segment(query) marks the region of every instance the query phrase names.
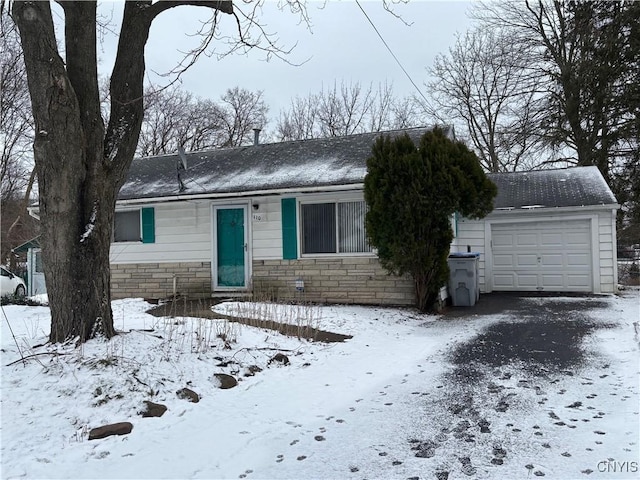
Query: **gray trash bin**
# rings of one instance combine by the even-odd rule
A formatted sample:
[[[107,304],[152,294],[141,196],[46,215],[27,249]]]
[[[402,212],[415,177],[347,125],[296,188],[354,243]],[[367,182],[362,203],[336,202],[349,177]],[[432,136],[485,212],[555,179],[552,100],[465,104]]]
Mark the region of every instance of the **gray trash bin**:
[[[452,299],[453,306],[473,306],[479,299],[479,278],[478,266],[480,253],[452,253],[448,259],[448,263],[450,271],[449,282],[449,292]]]

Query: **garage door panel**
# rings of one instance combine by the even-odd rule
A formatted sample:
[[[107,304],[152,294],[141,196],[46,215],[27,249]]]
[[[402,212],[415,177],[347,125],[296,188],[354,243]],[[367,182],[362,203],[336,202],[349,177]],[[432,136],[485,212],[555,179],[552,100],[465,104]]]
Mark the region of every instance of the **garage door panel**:
[[[516,254],[516,261],[515,268],[525,268],[527,267],[536,266],[538,262],[538,257],[534,254]]]
[[[542,274],[542,279],[545,289],[558,289],[562,290],[564,283],[564,277],[561,273],[557,274]]]
[[[567,282],[569,285],[578,289],[583,289],[586,291],[591,291],[591,276],[587,275],[567,275]]]
[[[540,254],[540,268],[562,268],[563,264],[564,256],[560,253],[555,253],[551,254]]]
[[[581,247],[585,249],[590,249],[590,237],[588,233],[575,234],[567,233],[565,236],[566,244],[573,247]]]
[[[577,289],[587,289],[590,291],[591,284],[591,280],[590,275],[586,274],[567,274],[567,281],[568,285]]]
[[[562,248],[563,242],[563,235],[560,233],[540,233],[540,244],[534,246],[541,247]]]
[[[538,280],[537,275],[517,274],[515,283],[519,289],[528,289],[537,287]]]
[[[567,257],[567,267],[579,267],[587,269],[589,264],[590,258],[589,254],[583,253],[576,253],[572,254],[567,254],[566,259]]]
[[[553,221],[533,222],[492,225],[491,241],[493,268],[492,278],[494,290],[549,291],[575,291],[588,292],[592,290],[592,278],[591,228],[589,220],[574,220],[572,221]]]
[[[514,240],[513,235],[509,234],[496,234],[493,238],[492,240],[494,245],[498,247],[507,246],[513,246]]]
[[[512,254],[502,255],[498,254],[493,257],[494,259],[494,267],[499,269],[500,268],[507,268],[511,269],[514,265],[514,258]]]
[[[503,290],[515,289],[515,274],[508,274],[496,273],[493,278],[494,280],[494,285],[500,289]]]
[[[516,239],[516,247],[531,247],[537,245],[537,234],[534,232],[530,233],[521,233],[517,234]]]

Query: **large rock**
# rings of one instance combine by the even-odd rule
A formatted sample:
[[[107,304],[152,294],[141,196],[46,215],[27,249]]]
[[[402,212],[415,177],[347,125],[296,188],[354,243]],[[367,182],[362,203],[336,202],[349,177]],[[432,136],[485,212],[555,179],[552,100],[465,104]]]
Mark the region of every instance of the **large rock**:
[[[236,379],[232,376],[227,374],[221,373],[214,373],[214,377],[218,380],[220,389],[229,389],[235,387],[238,383]]]
[[[141,413],[142,417],[160,417],[166,412],[167,408],[165,405],[159,404],[149,401],[144,401],[146,409]]]
[[[272,357],[268,362],[268,365],[271,365],[273,363],[277,363],[283,365],[289,365],[290,363],[289,358],[285,355],[282,353],[278,353]]]
[[[92,429],[89,433],[89,440],[99,439],[115,435],[123,435],[128,434],[132,431],[133,425],[129,422],[122,422],[118,423],[106,425]]]
[[[244,375],[245,377],[249,377],[253,376],[257,373],[261,372],[263,368],[261,368],[256,365],[248,365],[250,366],[246,367]]]
[[[198,403],[200,399],[200,396],[196,393],[188,388],[184,388],[182,389],[177,391],[176,393],[179,398],[188,400],[190,402],[194,403]]]

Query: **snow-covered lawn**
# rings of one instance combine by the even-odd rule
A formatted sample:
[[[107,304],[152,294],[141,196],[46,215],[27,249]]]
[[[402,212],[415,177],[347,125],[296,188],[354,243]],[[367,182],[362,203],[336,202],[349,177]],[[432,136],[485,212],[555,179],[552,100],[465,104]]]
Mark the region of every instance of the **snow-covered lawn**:
[[[602,307],[586,311],[594,326],[584,338],[577,338],[585,362],[568,370],[550,370],[538,377],[523,363],[484,366],[479,378],[459,378],[461,352],[483,354],[484,336],[492,328],[522,321],[510,312],[493,315],[457,317],[420,315],[412,310],[349,306],[251,306],[228,303],[217,306],[218,311],[306,325],[354,337],[342,343],[322,343],[284,336],[269,330],[225,321],[183,317],[157,318],[145,313],[151,306],[138,298],[113,302],[116,328],[123,333],[109,341],[93,340],[80,347],[46,345],[50,319],[48,307],[4,306],[1,321],[2,398],[1,447],[2,478],[150,478],[274,478],[412,478],[431,479],[482,478],[639,478],[639,351],[640,291],[635,289],[619,295],[592,299]],[[591,299],[560,298],[527,298],[533,312],[561,304],[564,312],[587,305]],[[116,422],[132,422],[131,434],[88,441],[89,429]],[[160,418],[142,418],[145,399],[166,405],[168,411]],[[235,388],[220,390],[215,373],[228,373],[240,380]],[[185,386],[201,396],[199,403],[191,403],[175,394]],[[278,353],[287,355],[290,365],[269,361]],[[558,321],[572,322],[564,313]]]

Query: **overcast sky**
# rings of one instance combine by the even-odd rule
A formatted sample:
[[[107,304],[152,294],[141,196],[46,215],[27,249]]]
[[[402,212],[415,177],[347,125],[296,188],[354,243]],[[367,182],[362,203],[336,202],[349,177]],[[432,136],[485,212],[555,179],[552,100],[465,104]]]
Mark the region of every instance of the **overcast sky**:
[[[360,82],[364,85],[392,82],[396,96],[412,95],[416,90],[388,51],[355,1],[310,2],[307,7],[312,27],[298,23],[297,15],[277,10],[277,3],[267,1],[261,17],[269,32],[276,32],[281,44],[291,47],[298,44],[287,58],[290,64],[276,58],[264,61],[264,53],[253,51],[246,55],[234,55],[223,58],[203,57],[182,76],[182,87],[200,97],[218,99],[227,88],[238,86],[251,90],[262,90],[270,109],[269,116],[273,122],[281,109],[287,108],[294,95],[303,96],[341,82]],[[471,3],[459,1],[412,1],[407,4],[394,5],[393,9],[408,25],[383,9],[381,1],[361,1],[361,5],[414,81],[424,92],[427,70],[436,54],[446,51],[455,41],[455,34],[464,32],[471,24],[466,15]],[[183,56],[180,52],[197,46],[199,38],[191,36],[211,15],[207,8],[179,7],[165,12],[155,20],[146,51],[147,71],[152,81],[162,84],[168,81],[151,72],[169,72]],[[117,37],[107,35],[99,49],[102,73],[106,74],[112,65]],[[104,2],[100,11],[112,16],[116,24],[121,16],[122,4]],[[232,16],[222,15],[222,26],[232,27]]]

